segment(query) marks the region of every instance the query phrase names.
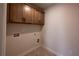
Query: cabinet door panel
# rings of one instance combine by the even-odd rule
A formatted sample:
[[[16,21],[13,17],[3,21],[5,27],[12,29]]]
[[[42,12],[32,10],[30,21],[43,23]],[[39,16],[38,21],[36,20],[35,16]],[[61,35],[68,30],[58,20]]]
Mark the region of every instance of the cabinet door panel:
[[[10,21],[13,22],[22,22],[23,10],[23,5],[22,4],[18,4],[12,3],[14,4],[10,4]]]
[[[40,20],[40,24],[44,24],[44,14],[40,12],[39,15]]]
[[[41,20],[40,16],[41,18],[40,14],[41,16],[40,12],[34,9],[33,12],[33,23],[36,24],[40,24],[40,18]]]
[[[32,22],[34,25],[35,14],[35,10],[36,9],[32,8]]]
[[[40,11],[35,8],[32,8],[34,7],[27,5],[29,4],[25,5],[27,4],[16,3],[13,3],[9,4],[9,12],[8,10],[9,14],[9,18],[8,16],[9,20],[9,22],[17,23],[21,23],[32,24],[43,24],[44,22],[44,14]]]
[[[35,12],[36,16],[35,14],[35,20],[34,21],[38,24],[43,24],[44,20],[44,14],[39,11],[37,11]]]
[[[36,24],[38,24],[39,23],[38,18],[38,12],[39,11],[35,10],[35,14],[34,17],[35,15],[34,22]]]
[[[24,4],[23,9],[23,18],[25,18],[25,23],[32,23],[32,8],[31,7]]]

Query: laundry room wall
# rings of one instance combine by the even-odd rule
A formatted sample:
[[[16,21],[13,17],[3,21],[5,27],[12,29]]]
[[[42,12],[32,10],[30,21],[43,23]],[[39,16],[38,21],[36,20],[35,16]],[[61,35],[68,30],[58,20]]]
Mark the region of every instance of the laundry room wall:
[[[7,44],[6,48],[7,46],[7,52],[6,50],[8,56],[9,55],[20,55],[24,53],[24,54],[28,51],[33,48],[39,47],[41,44],[41,39],[40,35],[41,31],[41,26],[39,25],[23,24],[8,24],[7,27],[7,42],[6,40]],[[19,33],[19,36],[15,37],[14,38],[14,34],[16,34]],[[37,39],[40,39],[39,43],[37,43]]]
[[[78,48],[79,42],[79,4],[55,4],[53,5],[46,10],[45,13],[45,24],[43,28],[42,35],[43,33],[43,46],[49,49],[53,52],[54,51],[57,55],[72,56],[79,56],[79,46]]]

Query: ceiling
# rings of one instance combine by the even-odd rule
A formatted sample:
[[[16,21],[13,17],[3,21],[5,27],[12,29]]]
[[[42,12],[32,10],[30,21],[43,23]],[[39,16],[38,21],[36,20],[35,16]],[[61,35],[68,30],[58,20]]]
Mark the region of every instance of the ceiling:
[[[46,9],[52,5],[54,4],[52,3],[33,3],[36,5],[44,9]]]

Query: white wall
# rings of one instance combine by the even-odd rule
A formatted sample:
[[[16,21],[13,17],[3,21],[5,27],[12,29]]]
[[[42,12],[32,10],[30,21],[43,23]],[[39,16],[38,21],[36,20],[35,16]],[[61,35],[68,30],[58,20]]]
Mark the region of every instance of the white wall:
[[[57,4],[55,5],[54,5],[46,10],[45,15],[45,27],[44,25],[42,33],[44,37],[43,36],[44,41],[43,39],[43,45],[51,49],[57,53],[59,55],[78,55],[79,57],[79,4]]]
[[[6,44],[5,40],[6,42],[6,9],[7,5],[5,4],[0,3],[0,55],[5,55],[5,50],[6,46],[5,42]]]
[[[8,56],[9,55],[18,55],[31,49],[41,45],[41,40],[40,35],[41,31],[40,33],[41,27],[40,25],[34,25],[20,24],[8,24],[7,27],[7,52],[6,50]],[[13,37],[13,33],[14,35],[16,33],[20,33],[20,36],[18,37]],[[36,42],[38,38],[40,39],[40,43],[38,43]],[[36,33],[36,36],[34,36],[34,33]]]

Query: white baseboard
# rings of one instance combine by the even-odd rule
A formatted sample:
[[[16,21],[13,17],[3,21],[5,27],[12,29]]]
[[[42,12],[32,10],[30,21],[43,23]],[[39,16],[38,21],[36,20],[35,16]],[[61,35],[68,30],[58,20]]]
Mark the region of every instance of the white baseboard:
[[[45,46],[38,45],[40,46],[37,46],[26,51],[18,55],[19,56],[24,56],[36,49],[40,47],[42,47],[46,49],[57,56],[62,56],[64,55],[60,54],[57,52]]]
[[[24,56],[29,53],[38,48],[41,47],[40,44],[39,46],[32,48],[18,55],[19,56]]]
[[[46,49],[57,56],[59,56],[59,52],[58,54],[56,51],[54,51],[51,49],[45,46],[41,46]]]

